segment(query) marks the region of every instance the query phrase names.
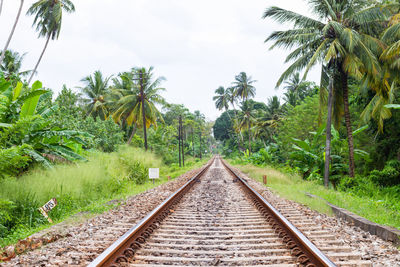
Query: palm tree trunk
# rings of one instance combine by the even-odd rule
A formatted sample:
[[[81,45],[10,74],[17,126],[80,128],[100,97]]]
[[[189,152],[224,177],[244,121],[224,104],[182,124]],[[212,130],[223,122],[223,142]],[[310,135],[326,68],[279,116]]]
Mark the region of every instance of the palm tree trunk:
[[[178,144],[179,160],[179,167],[181,167],[181,117],[179,117],[178,128]]]
[[[2,12],[3,3],[3,0],[0,0],[0,16]],[[0,61],[0,63],[1,63],[1,62]]]
[[[200,131],[199,135],[200,145],[199,149],[200,155],[200,159],[202,159],[202,142],[201,138],[202,134]]]
[[[250,125],[250,121],[249,119],[248,126],[248,132],[249,138],[248,143],[249,151],[249,155],[251,155],[251,138]]]
[[[19,20],[19,19],[22,9],[24,2],[24,0],[21,0],[20,5],[15,22],[14,23],[13,27],[8,39],[4,48],[1,55],[0,60],[0,64],[3,62],[5,55],[6,52],[10,43],[14,33]],[[0,7],[0,13],[1,13],[3,2],[3,0],[1,0]]]
[[[182,142],[182,166],[185,167],[185,158],[184,153],[185,153],[184,138],[184,134],[185,136],[184,130],[182,125],[181,124]]]
[[[235,135],[237,136],[238,147],[239,153],[242,148],[241,142],[240,139],[239,133]],[[233,109],[235,113],[235,120],[237,120],[237,110],[235,108],[234,102],[231,102],[233,107]]]
[[[43,50],[35,67],[33,71],[31,76],[28,81],[28,85],[30,84],[33,78],[33,77],[37,71],[37,69],[47,48],[49,42],[51,37],[50,33],[48,36]]]
[[[347,133],[348,137],[349,157],[349,176],[354,178],[355,174],[354,151],[354,145],[353,141],[352,128],[350,115],[348,97],[348,76],[346,72],[342,70],[341,72],[342,80],[343,97],[344,103],[344,114]]]
[[[329,168],[330,162],[331,142],[331,134],[332,116],[333,96],[333,77],[330,77],[328,89],[329,93],[328,94],[328,111],[327,116],[326,135],[326,139],[325,156],[324,177],[324,186],[327,188],[329,184]]]
[[[192,138],[192,149],[193,157],[195,157],[194,141],[194,130],[192,126],[191,130]]]
[[[127,143],[129,145],[130,145],[134,135],[136,131],[137,125],[135,124],[133,128],[129,139]]]
[[[142,104],[141,109],[142,107],[142,119],[143,123],[144,141],[145,150],[146,152],[148,148],[147,139],[146,124],[145,109],[145,101],[144,96],[143,79],[143,72],[141,71],[139,72],[140,82],[141,102]]]

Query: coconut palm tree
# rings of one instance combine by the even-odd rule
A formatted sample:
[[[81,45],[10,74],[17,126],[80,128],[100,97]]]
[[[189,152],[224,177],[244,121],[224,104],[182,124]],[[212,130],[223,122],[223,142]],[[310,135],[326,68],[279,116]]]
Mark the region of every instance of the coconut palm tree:
[[[399,57],[400,47],[400,14],[398,10],[395,10],[393,15],[388,22],[388,27],[383,32],[380,39],[382,43],[377,52],[379,56],[379,60],[381,65],[381,70],[377,78],[370,74],[366,75],[365,82],[366,86],[362,89],[371,89],[376,94],[367,105],[361,116],[366,122],[373,118],[377,123],[379,132],[383,133],[384,120],[390,118],[392,115],[391,110],[386,106],[392,104],[395,99],[395,93],[399,88],[400,78],[398,74],[400,67],[400,61]]]
[[[0,69],[4,74],[5,78],[10,78],[11,76],[15,76],[24,77],[30,74],[32,72],[30,71],[21,71],[22,64],[25,54],[21,55],[17,52],[15,52],[11,50],[7,50],[5,54],[4,59],[2,63],[0,65]]]
[[[241,131],[247,128],[248,134],[248,146],[249,154],[251,154],[251,145],[252,133],[251,128],[254,124],[256,122],[256,118],[257,116],[256,111],[254,108],[254,103],[249,101],[244,101],[241,106],[241,111],[242,111],[239,115],[238,119],[238,123],[237,128]]]
[[[300,74],[296,72],[286,81],[285,82],[284,90],[285,88],[286,92],[282,95],[284,95],[284,99],[286,103],[290,104],[291,106],[295,106],[300,102],[298,101],[305,100],[303,99],[311,94],[312,94],[312,90],[309,88],[310,84],[310,82],[306,82],[300,79]]]
[[[153,67],[148,68],[150,69],[140,68],[134,68],[129,72],[125,72],[119,75],[120,80],[119,84],[123,84],[125,88],[112,88],[113,94],[118,95],[119,99],[116,104],[116,109],[113,115],[114,120],[118,123],[125,119],[128,125],[130,126],[134,124],[143,128],[144,134],[145,148],[147,151],[147,136],[146,129],[153,125],[157,126],[157,120],[164,121],[161,114],[155,105],[158,104],[164,104],[166,100],[159,94],[166,89],[159,86],[166,79],[163,77],[159,77],[154,80]]]
[[[107,119],[109,112],[106,105],[106,96],[109,92],[109,82],[111,77],[103,77],[102,71],[95,71],[93,75],[89,75],[80,80],[86,85],[80,88],[83,95],[83,102],[87,104],[86,110],[87,108],[87,116],[99,117],[102,119]]]
[[[236,95],[235,94],[235,88],[233,87],[229,87],[227,88],[226,89],[226,93],[228,101],[232,106],[234,111],[235,111],[235,115],[236,113],[235,104],[237,103],[237,99],[238,100]]]
[[[298,88],[299,88],[302,82],[302,80],[300,78],[300,74],[299,72],[295,72],[286,82],[285,80],[285,85],[284,89],[288,91],[295,92],[296,92]]]
[[[266,110],[271,118],[277,120],[282,114],[281,110],[281,106],[279,98],[277,96],[273,96],[273,97],[268,98],[266,108]]]
[[[8,39],[2,52],[0,58],[0,65],[3,61],[5,56],[6,51],[7,51],[12,38],[19,20],[20,15],[22,10],[22,8],[24,4],[24,0],[20,0],[20,4],[16,18],[12,29]],[[0,5],[0,15],[1,13],[3,4],[3,0],[1,0]]]
[[[241,72],[241,73],[235,76],[235,81],[233,82],[234,94],[234,95],[239,97],[243,100],[241,101],[246,101],[250,98],[255,96],[256,89],[255,88],[253,84],[257,81],[253,80],[251,76],[247,76],[246,72]]]
[[[229,109],[230,99],[229,91],[227,90],[222,86],[219,87],[219,88],[215,90],[216,97],[215,95],[213,98],[214,102],[215,100],[215,105],[217,109],[221,111],[221,110],[225,109],[226,112]]]
[[[33,77],[36,72],[38,67],[47,48],[50,39],[54,40],[58,39],[61,30],[62,22],[63,11],[70,13],[74,12],[75,10],[74,4],[69,0],[37,0],[28,10],[26,15],[35,15],[34,21],[32,26],[36,26],[36,31],[39,32],[39,37],[47,37],[46,42],[42,52],[39,58],[32,74],[28,81],[28,85],[32,81]]]
[[[343,115],[344,115],[348,138],[349,154],[349,173],[353,178],[355,169],[354,160],[354,148],[349,107],[349,97],[348,82],[349,76],[360,80],[366,72],[376,76],[380,71],[380,66],[374,51],[381,43],[375,36],[381,29],[389,14],[387,9],[376,6],[371,6],[367,0],[327,0],[321,1],[307,0],[316,19],[277,7],[271,7],[266,10],[263,17],[273,19],[281,23],[291,23],[292,29],[284,31],[275,31],[265,41],[275,41],[271,48],[281,47],[289,49],[296,48],[286,57],[286,62],[293,62],[281,76],[277,83],[277,87],[295,72],[305,70],[304,78],[313,66],[320,64],[328,64],[333,67],[339,79],[334,79],[335,83],[333,87],[335,100],[341,97],[341,101],[335,101],[334,119],[337,127]],[[344,105],[336,110],[340,102]]]

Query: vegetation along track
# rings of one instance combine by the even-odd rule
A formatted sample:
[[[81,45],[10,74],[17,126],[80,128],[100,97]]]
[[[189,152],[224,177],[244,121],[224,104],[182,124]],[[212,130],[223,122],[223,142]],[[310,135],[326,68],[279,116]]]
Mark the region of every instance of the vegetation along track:
[[[224,265],[251,266],[255,265],[284,266],[370,266],[370,262],[361,260],[360,255],[352,253],[351,248],[344,246],[330,233],[308,219],[303,219],[299,212],[289,206],[280,206],[281,213],[271,205],[217,156],[210,164],[177,191],[93,261],[90,266],[123,266],[176,265],[187,266],[191,265],[210,266]],[[296,221],[296,225],[300,225],[299,230],[288,221]],[[306,236],[312,238],[313,243]]]

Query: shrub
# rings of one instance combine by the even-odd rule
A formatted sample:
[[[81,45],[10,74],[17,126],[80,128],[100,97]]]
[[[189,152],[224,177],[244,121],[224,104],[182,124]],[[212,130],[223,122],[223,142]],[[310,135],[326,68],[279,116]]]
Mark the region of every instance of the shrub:
[[[95,137],[92,139],[88,139],[89,148],[96,148],[101,150],[105,152],[112,152],[116,151],[118,145],[123,143],[123,133],[118,125],[116,124],[110,119],[104,121],[98,118],[96,120],[91,117],[89,117],[84,120],[80,121],[77,126],[78,129],[85,131],[89,133]]]
[[[16,146],[6,149],[0,149],[0,178],[4,178],[4,175],[17,175],[22,170],[28,166],[32,159],[27,155],[27,151],[32,149],[29,145],[24,144],[20,146]]]
[[[386,162],[386,166],[392,167],[393,168],[399,171],[400,171],[400,161],[398,160],[389,160],[391,161]]]
[[[341,191],[348,191],[359,186],[359,181],[363,179],[357,175],[358,176],[354,177],[345,176],[340,179],[336,179],[337,183],[337,189]],[[332,181],[332,176],[331,179]]]
[[[123,166],[125,166],[127,170],[127,174],[126,178],[136,183],[137,184],[143,184],[146,182],[148,169],[141,162],[122,157],[121,156],[120,160]]]
[[[386,163],[384,169],[380,171],[379,170],[375,170],[371,171],[370,175],[368,176],[370,180],[374,182],[375,184],[383,186],[391,186],[395,185],[400,184],[400,161],[396,160],[391,160],[387,162]]]
[[[12,223],[13,219],[12,212],[15,207],[14,203],[8,200],[2,199],[0,197],[0,237],[5,237],[9,231],[10,225]]]
[[[382,186],[388,186],[395,185],[400,183],[400,172],[394,168],[390,166],[386,165],[384,169],[382,171],[374,170],[370,173],[369,178],[375,183]]]
[[[142,163],[138,162],[134,162],[132,163],[134,164],[130,165],[130,169],[129,178],[137,184],[143,184],[146,182],[147,174],[147,168],[144,167]]]

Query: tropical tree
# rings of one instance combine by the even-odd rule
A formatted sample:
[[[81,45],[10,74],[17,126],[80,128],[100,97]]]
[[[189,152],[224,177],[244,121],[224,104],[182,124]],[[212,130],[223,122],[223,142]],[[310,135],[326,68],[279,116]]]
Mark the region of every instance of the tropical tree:
[[[22,9],[24,2],[24,0],[20,0],[20,4],[16,18],[12,29],[8,39],[2,52],[0,58],[0,65],[3,61],[5,56],[6,51],[7,51],[12,38],[19,20],[19,19]],[[0,15],[1,13],[3,4],[3,0],[1,0],[0,5]]]
[[[117,78],[116,85],[123,85],[123,88],[116,87],[112,89],[113,94],[118,96],[119,98],[115,105],[115,111],[113,114],[114,121],[120,124],[124,119],[129,126],[135,125],[143,129],[144,133],[145,148],[147,149],[147,137],[146,128],[148,128],[152,125],[157,126],[157,120],[163,121],[162,116],[155,104],[164,104],[166,100],[159,94],[166,89],[159,86],[166,79],[163,77],[154,78],[153,67],[148,68],[150,69],[140,68],[134,68],[129,72],[125,72],[119,75],[119,82]]]
[[[216,97],[215,95],[213,98],[214,102],[215,100],[215,105],[217,109],[221,111],[221,110],[225,109],[226,112],[229,108],[230,101],[230,97],[229,90],[227,90],[222,86],[219,87],[219,88],[215,90]]]
[[[22,62],[24,58],[25,54],[21,55],[17,52],[15,52],[11,50],[7,50],[4,54],[4,59],[0,65],[0,71],[4,73],[5,78],[9,79],[13,76],[17,76],[24,77],[28,75],[32,71],[21,71]]]
[[[395,93],[399,88],[400,78],[398,74],[400,69],[400,62],[399,58],[400,46],[400,16],[399,9],[397,8],[388,22],[388,25],[381,35],[381,45],[376,52],[378,54],[381,67],[381,71],[378,73],[378,77],[368,73],[365,78],[364,89],[371,89],[375,94],[364,110],[361,116],[366,122],[373,118],[378,123],[378,132],[383,133],[384,121],[392,116],[392,111],[386,106],[392,104],[395,99]]]
[[[200,159],[202,159],[203,145],[202,137],[206,129],[205,120],[205,116],[200,111],[196,110],[194,113],[194,119],[196,123],[196,130],[198,131],[199,139],[199,155]]]
[[[305,97],[309,96],[315,93],[314,87],[312,83],[310,82],[303,81],[300,77],[300,73],[296,71],[286,82],[285,80],[285,84],[284,89],[287,91],[283,94],[283,98],[287,104],[289,104],[294,107],[295,106],[301,101],[305,99]]]
[[[272,131],[271,125],[271,121],[268,113],[266,112],[261,112],[261,114],[260,114],[256,117],[254,127],[253,126],[254,133],[254,137],[261,139],[264,145],[265,148],[266,146],[265,140],[266,141],[267,140],[271,141],[274,134]]]
[[[80,80],[86,85],[80,88],[84,96],[83,100],[87,107],[87,116],[91,115],[95,118],[99,116],[102,119],[107,119],[109,111],[106,106],[106,99],[105,101],[106,96],[109,92],[109,82],[111,77],[103,77],[102,71],[95,71],[93,75],[87,76]]]
[[[253,80],[251,76],[247,76],[246,72],[241,72],[241,73],[235,76],[235,81],[233,82],[234,94],[235,96],[239,97],[244,101],[248,100],[250,98],[255,96],[255,92],[256,90],[253,84],[257,81]]]
[[[277,83],[277,87],[295,72],[305,69],[304,78],[313,66],[320,64],[326,64],[333,68],[336,76],[334,87],[334,99],[342,98],[342,101],[335,101],[336,104],[342,102],[343,106],[338,109],[335,103],[334,118],[340,118],[344,115],[348,138],[349,156],[349,176],[354,176],[355,165],[354,160],[354,148],[349,106],[349,95],[348,84],[349,76],[360,80],[366,72],[376,75],[380,72],[380,66],[374,50],[381,44],[375,36],[388,17],[388,11],[378,6],[371,6],[369,1],[363,0],[329,0],[323,1],[307,0],[318,20],[295,12],[276,7],[271,7],[266,10],[263,17],[273,19],[281,23],[289,23],[293,24],[293,29],[282,31],[275,31],[265,41],[274,41],[272,48],[281,47],[289,49],[296,48],[286,57],[286,62],[293,62],[281,76]],[[336,121],[335,125],[338,126],[340,121]]]
[[[47,37],[46,42],[42,52],[33,71],[31,76],[28,81],[28,85],[32,81],[33,77],[36,72],[38,67],[47,48],[50,39],[54,40],[58,39],[61,31],[63,11],[70,13],[74,12],[75,8],[73,4],[70,0],[37,0],[28,10],[26,15],[35,15],[34,21],[32,26],[36,26],[36,31],[39,32],[39,37]]]
[[[53,107],[48,107],[42,110],[38,110],[38,104],[41,98],[50,91],[43,89],[42,84],[38,81],[33,84],[31,88],[25,86],[20,82],[14,87],[10,81],[0,79],[0,154],[10,155],[10,152],[17,152],[15,161],[19,160],[17,154],[29,159],[29,161],[21,161],[18,165],[22,168],[27,166],[30,161],[34,161],[49,167],[51,166],[51,161],[71,161],[79,159],[84,159],[80,154],[82,147],[85,143],[82,138],[86,137],[91,138],[92,136],[84,132],[63,129],[53,126],[50,120],[51,113],[54,111]],[[12,158],[11,163],[15,162]]]
[[[249,101],[246,101],[242,103],[241,110],[242,111],[239,115],[237,128],[241,131],[247,128],[248,136],[248,146],[249,154],[251,154],[251,141],[252,135],[251,128],[254,124],[256,121],[256,115],[257,117],[256,111],[254,108],[254,103]]]
[[[272,119],[276,120],[280,117],[282,112],[281,110],[281,106],[279,98],[277,96],[273,96],[273,97],[268,98],[266,108],[266,110],[269,114]]]

